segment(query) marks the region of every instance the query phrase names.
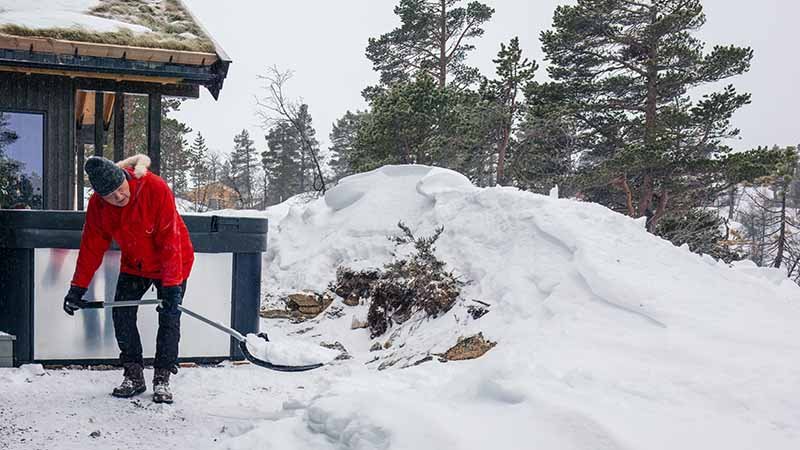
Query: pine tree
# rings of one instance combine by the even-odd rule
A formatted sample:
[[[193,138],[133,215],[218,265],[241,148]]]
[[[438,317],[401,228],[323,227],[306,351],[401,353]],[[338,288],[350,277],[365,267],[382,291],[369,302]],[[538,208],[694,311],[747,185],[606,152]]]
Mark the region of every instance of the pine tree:
[[[359,128],[351,163],[357,171],[369,170],[387,164],[423,164],[454,168],[460,167],[473,144],[470,116],[471,110],[478,101],[478,95],[474,92],[457,90],[449,85],[441,89],[433,78],[424,74],[412,82],[399,83],[372,99],[370,115]]]
[[[401,19],[401,26],[377,38],[370,38],[366,52],[376,71],[380,72],[382,84],[389,85],[403,81],[413,80],[418,74],[427,74],[437,81],[439,87],[444,88],[449,80],[460,86],[467,86],[477,79],[477,70],[466,65],[465,61],[467,54],[475,48],[469,42],[473,39],[482,36],[484,32],[482,26],[491,19],[495,10],[477,1],[471,1],[465,6],[456,6],[464,3],[464,0],[400,0],[399,5],[393,10]]]
[[[303,179],[301,165],[303,149],[302,141],[298,136],[296,129],[289,122],[278,122],[270,130],[266,137],[268,148],[262,155],[262,165],[267,175],[267,204],[275,204],[280,203],[292,196],[304,192],[302,183]]]
[[[779,148],[775,147],[771,150],[779,156],[770,174],[758,180],[755,187],[746,188],[744,194],[747,198],[748,209],[740,212],[735,218],[745,225],[746,240],[753,243],[750,250],[751,257],[758,265],[769,265],[776,268],[787,267],[787,275],[792,276],[800,263],[800,236],[797,236],[800,226],[794,213],[800,205],[795,202],[797,195],[791,191],[798,177],[798,153],[795,147]]]
[[[206,205],[207,195],[207,186],[209,182],[208,165],[208,148],[202,135],[199,131],[189,150],[191,173],[191,182],[193,187],[195,208],[200,204]]]
[[[720,142],[739,133],[730,123],[731,115],[750,100],[749,94],[739,94],[731,85],[694,101],[686,94],[690,89],[714,83],[748,71],[752,57],[752,49],[732,46],[716,46],[709,52],[704,52],[704,43],[693,35],[706,23],[700,0],[578,0],[576,5],[559,6],[554,14],[553,29],[542,33],[543,48],[550,62],[549,73],[566,96],[556,106],[566,109],[578,125],[577,136],[580,150],[585,157],[582,184],[584,189],[615,187],[619,189],[623,211],[634,217],[648,216],[648,229],[653,230],[670,205],[691,204],[687,200],[710,184],[706,178],[718,176],[721,167],[708,161],[728,150]]]
[[[368,113],[356,111],[355,113],[347,111],[344,116],[338,119],[334,125],[329,137],[331,142],[331,146],[329,150],[331,155],[329,165],[333,172],[333,180],[337,181],[344,177],[354,173],[352,162],[354,155],[357,136],[358,131]]]
[[[319,143],[316,138],[316,132],[312,123],[312,118],[309,112],[307,104],[301,104],[298,112],[296,121],[289,124],[294,126],[294,134],[301,144],[301,151],[299,180],[300,192],[305,192],[311,189],[317,190],[317,182],[323,180],[317,180],[318,176],[315,161],[318,161],[319,149]]]
[[[161,175],[167,183],[171,186],[174,193],[178,195],[182,194],[188,190],[188,183],[191,172],[191,156],[189,146],[185,136],[193,131],[187,125],[173,118],[167,117],[162,118],[161,143]]]
[[[242,208],[251,208],[254,204],[254,184],[257,166],[257,161],[256,150],[254,146],[254,141],[250,139],[248,131],[244,128],[241,133],[237,134],[234,138],[234,148],[230,155],[229,164],[229,176],[232,186],[239,196]]]
[[[525,114],[517,132],[509,163],[514,184],[519,188],[544,194],[557,184],[564,195],[571,196],[578,194],[571,184],[571,178],[576,168],[573,162],[573,157],[581,147],[577,137],[578,123],[566,108],[561,103],[566,94],[560,92],[560,84],[531,82],[525,88]]]
[[[506,184],[506,154],[520,110],[519,92],[532,81],[538,67],[535,61],[529,61],[527,58],[523,59],[518,37],[514,37],[507,46],[503,43],[500,44],[500,50],[497,56],[493,61],[496,65],[497,79],[488,82],[484,89],[491,91],[494,101],[499,105],[503,118],[499,125],[498,133],[500,140],[497,146],[497,184]]]

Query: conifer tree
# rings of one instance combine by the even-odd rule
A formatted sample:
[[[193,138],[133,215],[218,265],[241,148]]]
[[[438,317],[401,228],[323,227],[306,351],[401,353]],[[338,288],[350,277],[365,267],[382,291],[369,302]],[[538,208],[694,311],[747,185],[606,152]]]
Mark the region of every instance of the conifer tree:
[[[250,208],[254,206],[254,184],[257,166],[257,159],[254,141],[250,139],[249,132],[244,128],[241,133],[237,134],[234,138],[234,147],[229,159],[229,177],[232,186],[239,196],[243,208]]]
[[[497,146],[497,169],[496,182],[501,185],[506,184],[506,156],[512,134],[521,109],[519,95],[520,91],[524,88],[533,80],[535,72],[538,67],[535,61],[530,61],[526,58],[523,59],[518,37],[513,37],[508,45],[501,43],[498,55],[493,61],[496,65],[497,79],[488,82],[486,87],[497,104],[502,115],[497,133],[499,138]]]
[[[752,49],[732,46],[716,46],[706,53],[704,43],[694,35],[706,23],[700,0],[577,0],[577,4],[560,6],[555,11],[552,29],[541,34],[544,51],[550,61],[549,74],[560,85],[559,90],[565,95],[556,105],[568,111],[578,125],[577,137],[584,160],[583,189],[602,188],[612,185],[619,189],[623,210],[633,217],[648,216],[648,229],[652,230],[671,204],[677,204],[694,195],[695,188],[708,185],[704,178],[718,174],[721,166],[708,162],[714,157],[727,151],[721,142],[738,134],[730,120],[735,111],[750,101],[750,95],[737,93],[731,85],[694,101],[687,93],[691,89],[717,82],[748,71],[752,57]]]
[[[195,208],[199,204],[206,204],[208,177],[208,148],[202,135],[199,131],[189,150],[191,172],[191,180],[194,193],[194,198]]]
[[[356,145],[357,133],[368,113],[356,111],[355,113],[347,111],[344,116],[338,119],[334,124],[329,137],[331,142],[331,146],[329,150],[331,155],[329,165],[333,173],[333,179],[336,181],[355,172],[352,163],[356,149]]]
[[[262,164],[266,173],[267,185],[267,204],[275,204],[280,203],[294,195],[304,192],[302,161],[303,146],[302,142],[293,126],[287,122],[280,122],[275,124],[266,137],[268,148],[262,155]]]
[[[469,85],[478,78],[477,70],[465,64],[466,57],[475,47],[469,42],[484,34],[483,26],[493,17],[494,9],[477,1],[472,1],[464,5],[465,0],[400,0],[399,4],[394,10],[401,20],[401,26],[377,38],[370,38],[365,54],[372,62],[375,70],[380,73],[381,82],[386,86],[397,82],[414,80],[418,74],[427,74],[435,80],[440,88],[444,88],[450,81],[460,86]]]

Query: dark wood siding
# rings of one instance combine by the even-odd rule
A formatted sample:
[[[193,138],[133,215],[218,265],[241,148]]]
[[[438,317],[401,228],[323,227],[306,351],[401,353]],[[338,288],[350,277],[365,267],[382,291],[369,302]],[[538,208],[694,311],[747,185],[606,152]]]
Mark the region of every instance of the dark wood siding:
[[[74,193],[74,178],[75,154],[74,147],[75,125],[75,87],[72,78],[38,75],[28,75],[0,72],[0,109],[45,112],[45,129],[43,165],[43,179],[45,184],[44,203],[46,209],[73,209]]]

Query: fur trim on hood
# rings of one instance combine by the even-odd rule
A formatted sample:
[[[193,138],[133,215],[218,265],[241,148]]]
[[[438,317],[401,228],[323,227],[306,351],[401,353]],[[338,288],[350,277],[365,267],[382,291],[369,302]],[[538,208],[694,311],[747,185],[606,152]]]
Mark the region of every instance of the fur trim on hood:
[[[118,167],[123,168],[130,167],[134,167],[134,173],[136,178],[142,178],[146,173],[151,164],[151,159],[147,155],[141,154],[137,154],[116,163]]]

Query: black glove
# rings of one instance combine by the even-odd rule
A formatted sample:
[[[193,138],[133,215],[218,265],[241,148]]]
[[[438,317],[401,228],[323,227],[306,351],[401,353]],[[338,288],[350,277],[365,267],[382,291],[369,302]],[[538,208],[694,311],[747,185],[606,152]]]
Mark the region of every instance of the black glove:
[[[182,297],[182,290],[181,286],[171,286],[162,288],[162,303],[156,308],[158,312],[164,312],[175,313],[178,311],[177,306],[181,303]]]
[[[64,299],[63,308],[66,313],[71,316],[74,315],[74,311],[81,309],[86,306],[86,302],[82,299],[84,294],[87,292],[87,289],[75,286],[71,286],[67,294]]]

